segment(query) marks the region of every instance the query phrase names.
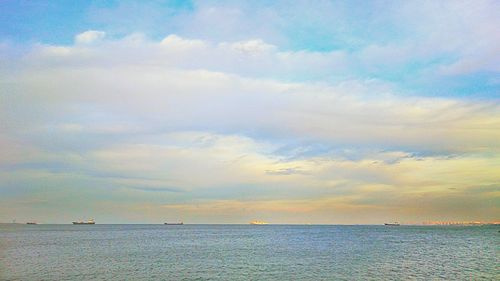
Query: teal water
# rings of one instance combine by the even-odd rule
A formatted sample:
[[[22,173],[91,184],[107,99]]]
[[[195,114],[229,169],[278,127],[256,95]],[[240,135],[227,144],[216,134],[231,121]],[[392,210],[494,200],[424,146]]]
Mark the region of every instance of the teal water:
[[[499,280],[500,273],[499,264],[500,228],[495,226],[445,227],[404,226],[398,227],[370,226],[308,226],[274,225],[259,226],[245,225],[193,225],[175,226],[153,225],[13,225],[0,225],[0,280]]]

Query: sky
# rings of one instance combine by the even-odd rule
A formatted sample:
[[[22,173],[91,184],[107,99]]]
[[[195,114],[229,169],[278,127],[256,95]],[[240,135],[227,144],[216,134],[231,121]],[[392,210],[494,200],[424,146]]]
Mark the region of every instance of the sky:
[[[158,223],[180,221],[187,223],[246,223],[256,219],[272,223],[353,224],[377,224],[388,222],[418,223],[425,221],[498,221],[500,217],[500,1],[61,1],[24,1],[0,0],[0,222],[12,222],[68,223],[74,220],[93,218],[99,223]]]

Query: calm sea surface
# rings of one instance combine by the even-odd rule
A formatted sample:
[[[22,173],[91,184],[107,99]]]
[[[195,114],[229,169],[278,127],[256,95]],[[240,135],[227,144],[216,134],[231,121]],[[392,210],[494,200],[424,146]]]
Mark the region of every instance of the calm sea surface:
[[[187,225],[181,226],[141,225],[15,225],[0,225],[0,280],[500,280],[500,227],[490,226],[462,227],[434,227],[412,226],[391,227],[379,226],[298,226],[276,225],[259,226],[245,225]]]

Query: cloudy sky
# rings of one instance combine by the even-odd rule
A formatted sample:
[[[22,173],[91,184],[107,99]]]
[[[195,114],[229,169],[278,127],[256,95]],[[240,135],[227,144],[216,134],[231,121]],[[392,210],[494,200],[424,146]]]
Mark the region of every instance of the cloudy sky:
[[[500,28],[500,1],[86,1],[6,1],[0,1],[0,222],[35,220],[44,223],[67,223],[76,219],[95,218],[98,223],[157,223],[181,220],[187,223],[245,223],[254,219],[277,223],[381,223],[389,221],[416,222],[435,220],[498,220],[500,212]]]

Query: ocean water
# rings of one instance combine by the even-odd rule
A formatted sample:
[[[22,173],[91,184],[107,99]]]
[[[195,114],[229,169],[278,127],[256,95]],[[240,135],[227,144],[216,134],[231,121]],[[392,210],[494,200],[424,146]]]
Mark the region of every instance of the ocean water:
[[[186,225],[180,226],[144,225],[21,225],[0,224],[0,280],[500,280],[500,227],[490,226],[472,226],[468,227],[406,226],[394,227],[376,226],[317,226],[271,225],[260,226],[246,225]]]

